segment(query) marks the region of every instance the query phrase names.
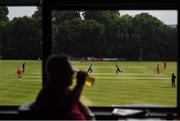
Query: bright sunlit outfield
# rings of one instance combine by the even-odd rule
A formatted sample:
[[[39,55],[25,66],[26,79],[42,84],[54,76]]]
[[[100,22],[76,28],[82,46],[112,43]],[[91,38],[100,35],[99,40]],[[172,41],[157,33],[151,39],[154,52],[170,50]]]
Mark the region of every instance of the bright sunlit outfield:
[[[84,87],[83,94],[81,97],[81,99],[85,104],[93,106],[99,106],[124,105],[142,105],[146,104],[151,105],[176,106],[177,88],[171,88],[171,74],[174,72],[177,77],[177,62],[167,62],[167,68],[163,70],[163,62],[134,62],[130,61],[108,62],[90,62],[86,61],[84,62],[76,61],[72,61],[73,68],[78,70],[82,70],[86,71],[91,63],[92,65],[93,72],[89,75],[96,78],[94,85],[92,87],[86,86]],[[42,83],[42,62],[39,60],[0,60],[0,105],[17,105],[22,104],[28,102],[34,101],[41,87]],[[16,73],[17,68],[22,66],[23,61],[26,63],[24,76],[22,80],[18,80]],[[154,69],[158,63],[160,64],[160,74],[158,75],[154,73]],[[116,69],[115,64],[117,64],[123,72],[116,75]]]

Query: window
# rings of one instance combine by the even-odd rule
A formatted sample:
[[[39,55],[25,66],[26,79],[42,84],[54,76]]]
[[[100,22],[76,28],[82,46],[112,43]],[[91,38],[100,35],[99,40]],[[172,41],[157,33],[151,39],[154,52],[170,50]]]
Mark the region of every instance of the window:
[[[52,34],[52,54],[66,54],[71,56],[72,64],[74,69],[79,70],[87,71],[92,63],[92,72],[88,74],[96,79],[96,81],[92,87],[85,86],[85,89],[81,98],[84,103],[90,106],[121,106],[126,105],[149,106],[164,106],[177,107],[177,87],[172,87],[171,80],[171,76],[173,72],[177,77],[177,10],[121,10],[55,10],[51,12]],[[169,16],[174,14],[174,18]],[[138,13],[133,16],[134,13]]]
[[[22,104],[26,102],[30,102],[34,100],[38,92],[41,87],[42,73],[42,44],[41,15],[41,8],[34,6],[0,6],[0,13],[1,17],[0,24],[0,44],[1,48],[0,55],[0,105],[18,105]]]
[[[100,1],[94,1],[94,0],[83,2],[85,1],[75,1],[67,0],[63,2],[62,1],[52,0],[43,0],[42,7],[43,5],[43,38],[42,47],[43,55],[34,60],[38,60],[40,57],[40,61],[35,61],[39,63],[38,72],[37,76],[38,80],[41,80],[39,75],[40,75],[41,69],[41,65],[40,63],[42,63],[42,74],[43,74],[42,78],[44,84],[46,81],[45,66],[46,58],[52,54],[62,52],[62,49],[61,51],[56,47],[57,45],[57,37],[59,32],[59,28],[56,25],[56,17],[52,16],[54,12],[71,11],[80,11],[78,12],[90,11],[99,9],[100,10],[124,10],[145,10],[143,9],[152,10],[171,10],[176,11],[178,12],[177,8],[177,4],[175,0],[169,0],[163,1],[159,0],[153,1],[141,1],[137,0],[133,1],[128,0],[124,1],[118,1],[118,2],[113,0],[109,1],[103,1],[103,3]],[[86,70],[89,65],[89,64],[93,63],[93,67],[94,71],[92,72],[91,76],[96,77],[96,79],[95,84],[91,87],[86,86],[84,92],[83,96],[84,96],[82,100],[88,104],[88,105],[92,105],[91,110],[92,108],[95,112],[97,111],[97,116],[101,115],[100,119],[104,119],[104,118],[109,116],[109,114],[111,115],[114,108],[114,106],[110,106],[113,104],[107,104],[107,98],[97,101],[93,101],[94,99],[90,99],[88,96],[92,96],[91,93],[97,94],[96,93],[98,84],[103,83],[101,78],[107,78],[103,75],[103,73],[108,74],[103,69],[98,67],[98,65],[96,65],[94,61],[89,61],[85,63],[81,63],[84,65],[81,67],[79,66],[80,62],[79,63],[79,59],[82,59],[82,56],[79,57],[74,55],[79,54],[84,51],[79,52],[75,51],[72,53],[74,54],[68,53],[71,52],[69,48],[62,48],[65,49],[63,53],[69,54],[72,58],[72,63],[74,68]],[[171,116],[169,112],[180,112],[179,93],[178,93],[180,88],[178,88],[180,83],[177,83],[177,87],[175,88],[169,88],[167,89],[172,89],[171,91],[173,95],[172,95],[167,99],[172,98],[169,102],[164,104],[160,103],[155,104],[157,105],[163,105],[163,107],[155,108],[153,106],[154,104],[149,106],[141,103],[139,107],[135,107],[135,108],[142,109],[150,109],[147,111],[155,110],[156,113],[161,114],[153,117],[167,117]],[[5,86],[6,80],[9,76],[6,71],[6,68],[11,66],[14,65],[9,63],[10,64],[5,65],[3,61],[5,60],[3,52],[4,46],[6,46],[9,44],[4,44],[2,40],[2,26],[0,23],[0,88],[2,87],[2,91],[0,90],[0,100],[2,100],[7,97],[4,92],[8,92],[9,86],[10,85],[18,86],[16,85],[19,85],[14,82],[16,81],[12,81],[6,85]],[[112,57],[108,56],[106,58],[102,57],[98,58],[94,58],[94,57],[98,57],[100,56],[96,56],[102,51],[98,51],[97,55],[88,55],[85,59],[93,60],[94,59],[105,59],[106,61],[113,58],[114,62],[113,64],[109,64],[109,62],[102,62],[103,68],[107,66],[107,70],[115,73],[114,70],[115,66],[114,65],[114,63],[118,64],[123,70],[123,72],[118,75],[117,76],[117,77],[123,75],[129,78],[131,77],[126,73],[126,76],[124,69],[126,70],[127,68],[121,65],[123,63],[128,63],[131,61],[125,61],[125,59],[128,60],[131,58],[119,58],[122,60],[119,62],[114,61],[117,60],[117,55]],[[23,95],[19,96],[14,96],[12,100],[6,103],[0,103],[0,111],[3,111],[3,112],[0,112],[0,116],[2,113],[4,116],[4,109],[8,109],[7,114],[11,114],[14,109],[16,113],[16,107],[10,106],[10,108],[6,105],[22,104],[22,103],[31,101],[36,96],[35,92],[29,99],[29,97],[24,100],[22,97],[29,95],[28,91]],[[138,63],[143,63],[143,67],[146,66],[146,63],[142,62],[144,60],[149,60],[151,59],[155,61],[157,58],[157,60],[161,59],[155,54],[146,54],[150,56],[146,57],[144,55],[146,51],[142,47],[138,47],[138,49],[134,52],[137,53],[135,57],[129,55],[129,57],[133,57],[132,61],[136,58],[136,62],[130,64],[135,68],[138,68],[134,65],[139,62],[137,62],[137,60],[143,60]],[[2,6],[13,5],[18,5],[27,7],[33,5],[40,5],[40,0],[25,0],[27,1],[19,0],[14,1],[12,0],[6,0],[4,1],[0,1],[0,5]],[[179,74],[177,73],[178,67],[177,69],[178,62],[177,57],[169,59],[175,61],[172,63],[173,67],[167,60],[167,69],[169,66],[171,67],[172,71],[174,71],[177,78]],[[106,88],[105,87],[103,91],[106,91],[111,90],[107,93],[110,99],[115,99],[118,95],[113,95],[118,93],[116,92],[109,92],[113,90]],[[21,60],[21,57],[17,58],[20,59],[19,63],[16,63],[14,69],[14,77],[12,78],[17,78],[15,74],[16,74],[16,68],[22,65],[25,60]],[[125,108],[134,108],[132,104],[126,107],[126,104],[121,102],[117,101],[115,101],[115,105],[121,105],[125,106]],[[119,34],[117,31],[117,36],[114,36],[122,39],[123,38],[127,39],[128,34]],[[153,70],[150,70],[155,67],[158,61],[154,63],[152,61],[151,69],[149,70],[152,74]],[[97,22],[90,22],[91,23],[95,23],[91,25],[98,25],[95,27],[99,28],[97,27],[103,28],[104,27],[99,24],[94,24]],[[106,93],[105,92],[100,94],[98,91],[98,95],[93,97],[98,97],[102,96],[107,94]],[[173,50],[176,50],[171,57],[173,57],[177,56],[177,52],[177,48]],[[170,80],[167,80],[163,78],[161,81],[162,83],[162,80],[166,80],[167,82],[166,84],[170,86]],[[160,36],[165,39],[169,38],[168,33],[169,35],[168,31],[166,36]],[[140,35],[134,35],[133,37],[139,40]],[[40,81],[35,84],[35,85],[39,85],[39,89],[41,86],[41,81]],[[151,102],[159,100],[156,98],[151,98]],[[169,115],[164,116],[164,115],[158,112],[164,112]],[[27,83],[22,80],[18,80],[18,83],[22,83],[20,82]],[[163,58],[160,62],[164,62],[167,59]],[[32,58],[29,58],[29,54],[28,56],[28,62],[30,62]],[[15,58],[9,58],[8,62],[9,60],[14,61]],[[27,86],[26,84],[22,86],[24,90]],[[133,91],[135,92],[141,89],[137,88]],[[17,90],[12,90],[13,93],[17,92]],[[107,87],[107,84],[101,84],[103,85]],[[145,86],[140,84],[139,86],[143,87]],[[80,21],[76,18],[76,22]],[[108,82],[109,87],[111,86],[110,83]],[[133,75],[132,78],[135,78],[135,75]],[[107,29],[112,29],[113,27],[112,25],[112,27]],[[97,63],[102,63],[99,61],[97,61]],[[165,86],[163,90],[165,90],[165,92],[166,87]],[[88,22],[84,22],[84,24],[88,23]],[[76,24],[72,24],[75,27]],[[174,28],[174,25],[170,26]],[[84,30],[86,27],[88,26],[84,26]],[[165,28],[167,27],[167,31],[169,30],[167,26]],[[178,26],[176,26],[176,29],[178,29]],[[128,69],[128,71],[131,71],[131,69]],[[161,76],[161,72],[160,70],[160,75],[158,76]],[[137,98],[137,102],[139,103],[139,101]],[[120,106],[116,106],[120,108],[122,107]],[[166,107],[170,105],[170,108]],[[16,114],[13,111],[13,115]],[[5,117],[9,117],[7,116],[5,113]],[[173,38],[177,37],[178,36],[174,36]],[[117,79],[113,81],[120,80],[118,79]],[[166,77],[164,78],[170,78],[168,77],[170,76]],[[116,87],[120,85],[115,85]],[[147,117],[152,117],[148,115]],[[67,21],[66,25],[69,22]],[[87,30],[82,32],[86,32],[88,29]],[[152,52],[147,52],[150,53],[154,53]],[[92,100],[93,103],[91,103],[91,100]],[[115,21],[115,23],[113,25],[117,23]],[[150,28],[148,28],[149,30],[150,32]],[[92,37],[96,37],[98,36],[94,36]],[[156,37],[153,39],[157,39]],[[12,53],[8,53],[6,54],[10,54]],[[112,70],[113,65],[114,67],[113,69]],[[116,76],[112,75],[116,78]],[[147,76],[149,75],[145,75],[143,76]],[[148,80],[148,82],[152,81]],[[166,93],[164,92],[162,91],[162,93]],[[12,95],[8,95],[10,96],[12,97]],[[99,105],[101,106],[103,107],[99,107]],[[22,36],[24,33],[23,31]],[[165,32],[164,34],[161,35],[165,35]],[[69,39],[71,38],[66,37]],[[33,83],[28,82],[31,84]],[[16,89],[20,90],[19,88]],[[151,91],[155,92],[154,90]],[[168,45],[167,42],[166,45]],[[85,56],[84,53],[83,56]],[[166,57],[165,54],[164,57]],[[36,68],[35,71],[37,71]],[[12,72],[11,75],[13,75]],[[154,95],[151,96],[154,97]],[[171,102],[171,104],[168,103]],[[72,27],[71,25],[69,26]],[[108,31],[111,32],[113,31]],[[130,44],[133,45],[135,44]],[[75,48],[70,48],[73,49]],[[161,47],[160,50],[162,49]],[[111,53],[113,52],[108,52]],[[156,81],[158,80],[153,80]],[[38,88],[37,91],[39,90]],[[144,93],[143,91],[142,94]],[[123,100],[124,96],[122,99]],[[146,104],[148,103],[147,101]],[[6,106],[1,106],[4,105]],[[112,121],[112,116],[111,119]]]

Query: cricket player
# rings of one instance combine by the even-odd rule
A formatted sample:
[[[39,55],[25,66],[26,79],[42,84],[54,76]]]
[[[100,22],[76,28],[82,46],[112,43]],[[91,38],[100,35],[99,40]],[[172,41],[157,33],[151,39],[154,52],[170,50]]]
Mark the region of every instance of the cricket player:
[[[23,74],[25,71],[25,61],[22,66],[23,70]]]
[[[91,64],[88,69],[87,72],[88,73],[92,73],[93,69],[92,68],[93,65]]]
[[[160,72],[160,68],[159,63],[156,67],[156,71],[158,75]]]
[[[164,62],[164,69],[166,69],[166,62]]]
[[[172,87],[173,87],[177,86],[175,84],[176,77],[174,73],[173,72],[171,77]]]
[[[121,73],[119,72],[124,72],[122,71],[121,71],[119,67],[117,66],[119,65],[115,65],[117,69],[116,70],[116,74]]]
[[[16,72],[17,74],[18,79],[21,80],[22,80],[23,71],[22,68],[18,68]]]

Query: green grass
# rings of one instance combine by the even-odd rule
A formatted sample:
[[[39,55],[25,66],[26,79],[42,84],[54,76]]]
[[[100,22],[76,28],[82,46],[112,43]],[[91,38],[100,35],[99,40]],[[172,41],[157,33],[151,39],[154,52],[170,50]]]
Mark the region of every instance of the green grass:
[[[27,102],[33,101],[35,98],[41,86],[41,82],[40,82],[42,79],[41,74],[42,76],[42,68],[41,61],[30,61],[24,60],[19,61],[11,60],[1,60],[0,63],[0,101],[0,105],[12,105],[21,104]],[[24,76],[22,80],[18,80],[16,73],[17,68],[22,66],[23,61],[24,62],[26,62],[25,72]]]
[[[161,62],[85,62],[81,63],[77,61],[72,62],[73,68],[80,70],[86,70],[91,63],[94,70],[90,76],[97,78],[93,87],[84,86],[83,95],[80,100],[89,105],[101,106],[106,105],[114,105],[137,104],[148,104],[157,105],[176,106],[177,88],[172,88],[170,79],[172,71],[177,75],[177,62],[167,62],[167,70],[163,69],[163,63]],[[41,87],[42,73],[41,61],[13,60],[0,60],[0,105],[17,105],[35,100],[37,94]],[[26,62],[26,68],[23,80],[18,80],[16,75],[16,71],[18,67],[22,65],[23,62]],[[161,68],[160,75],[154,74],[154,67],[159,63]],[[123,72],[117,75],[115,73],[115,64],[119,65]]]

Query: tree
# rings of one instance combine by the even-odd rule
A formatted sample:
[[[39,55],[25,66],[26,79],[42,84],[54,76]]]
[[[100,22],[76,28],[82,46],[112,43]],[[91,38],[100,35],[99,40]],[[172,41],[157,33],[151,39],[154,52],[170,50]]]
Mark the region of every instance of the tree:
[[[117,19],[120,15],[120,14],[118,10],[111,11],[109,10],[92,10],[94,11],[90,10],[89,11],[85,11],[83,14],[83,16],[86,20],[90,20],[91,19],[95,20],[101,24],[104,24],[105,26],[110,23],[108,22],[115,19]]]
[[[9,21],[8,17],[7,16],[9,13],[8,8],[5,6],[0,6],[0,23],[3,21]]]
[[[65,21],[74,19],[75,18],[79,18],[80,20],[80,16],[79,11],[74,10],[71,10],[67,11],[54,11],[52,12],[52,16],[53,24],[57,25]]]
[[[37,9],[32,16],[32,18],[36,20],[39,24],[38,25],[39,29],[42,30],[42,7],[37,7]]]
[[[81,38],[78,43],[79,43],[78,46],[80,47],[77,47],[82,49],[79,49],[80,54],[81,52],[81,57],[85,55],[88,56],[101,56],[102,54],[101,50],[102,46],[102,38],[104,34],[104,26],[98,23],[97,21],[93,20],[84,20],[82,23],[80,30],[81,36]]]
[[[163,44],[163,39],[162,41],[159,37],[160,27],[161,26],[165,24],[163,23],[155,17],[152,16],[147,13],[143,13],[136,15],[133,19],[132,24],[133,22],[133,33],[137,33],[139,36],[139,46],[140,44],[139,52],[140,52],[139,56],[144,56],[141,58],[150,59],[156,59],[162,55],[158,55],[159,48],[161,44],[162,42]]]
[[[107,52],[107,56],[116,57],[123,57],[123,58],[128,56],[129,52],[129,44],[131,44],[127,42],[129,42],[130,32],[131,26],[132,28],[131,18],[127,18],[131,20],[126,21],[128,20],[127,19],[125,16],[123,16],[113,20],[112,19],[111,24],[109,24],[106,28],[105,35],[107,35],[103,38],[106,40],[105,46],[107,47],[104,47],[110,49]]]
[[[40,31],[38,27],[38,22],[31,18],[26,16],[23,17],[15,18],[10,22],[7,25],[5,29],[4,29],[2,42],[3,46],[3,51],[2,53],[4,58],[21,59],[36,59],[40,57],[41,57],[42,48],[41,45],[41,38]]]
[[[91,56],[98,54],[97,51],[100,46],[99,40],[103,34],[103,26],[93,20],[89,20],[85,21],[77,18],[72,19],[74,20],[69,21],[65,21],[58,25],[58,33],[55,38],[56,42],[55,46],[56,45],[58,45],[57,49],[58,53],[65,53],[70,55],[74,57]]]
[[[162,25],[164,26],[161,26],[159,34],[160,34],[160,39],[164,42],[162,42],[158,52],[158,55],[161,55],[163,59],[173,60],[177,60],[177,55],[178,57],[177,53],[178,51],[177,44],[178,44],[177,41],[177,28],[172,28],[166,25]]]
[[[3,46],[2,43],[2,34],[6,25],[9,20],[9,18],[7,16],[9,12],[7,7],[5,6],[0,6],[0,58],[2,58],[2,54],[1,56],[3,50],[1,49],[3,49],[2,46]]]

